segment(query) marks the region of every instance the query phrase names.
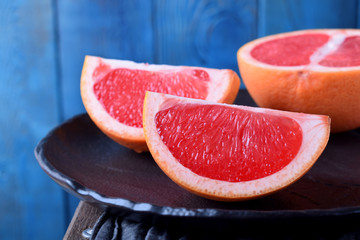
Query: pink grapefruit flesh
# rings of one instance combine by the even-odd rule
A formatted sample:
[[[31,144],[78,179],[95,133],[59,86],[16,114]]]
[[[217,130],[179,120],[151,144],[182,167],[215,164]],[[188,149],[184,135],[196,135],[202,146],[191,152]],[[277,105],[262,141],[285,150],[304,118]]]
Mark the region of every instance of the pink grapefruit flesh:
[[[213,103],[202,100],[192,99],[157,93],[147,92],[144,103],[143,122],[145,138],[152,156],[161,169],[178,185],[191,192],[207,198],[224,201],[237,201],[255,198],[273,193],[286,187],[298,180],[312,167],[326,146],[329,137],[330,127],[330,120],[328,116],[307,114],[227,104]]]
[[[142,110],[144,97],[146,91],[152,91],[192,98],[205,99],[208,94],[208,89],[207,85],[209,81],[209,75],[203,70],[189,70],[178,72],[173,72],[161,71],[155,72],[144,70],[118,68],[109,71],[106,75],[98,79],[94,85],[94,91],[98,99],[103,105],[107,112],[114,118],[120,122],[133,127],[142,127]],[[98,66],[102,68],[103,66]]]
[[[202,105],[196,104],[188,105],[179,103],[157,113],[155,117],[157,130],[162,140],[176,159],[183,165],[195,173],[208,178],[232,182],[248,181],[265,177],[282,169],[298,154],[302,141],[302,131],[299,124],[291,118],[257,113],[242,109],[212,105]],[[212,132],[208,129],[217,129]]]
[[[329,40],[329,36],[325,34],[301,34],[303,35],[291,36],[279,39],[275,39],[258,45],[251,51],[251,55],[256,59],[261,62],[273,65],[280,66],[295,66],[309,64],[311,55],[320,47],[325,44]]]
[[[93,121],[105,134],[118,143],[139,152],[148,150],[145,140],[142,125],[142,112],[145,93],[148,90],[156,92],[161,92],[186,97],[204,99],[215,102],[233,103],[239,90],[240,82],[239,78],[234,71],[226,69],[214,69],[199,67],[179,66],[161,65],[141,63],[136,63],[131,61],[108,59],[90,56],[86,56],[81,79],[81,96],[86,110]]]
[[[241,76],[251,96],[260,107],[315,114],[328,115],[331,119],[331,131],[335,133],[351,130],[360,127],[360,80],[360,29],[315,29],[290,32],[272,35],[257,39],[246,44],[238,50],[237,57]]]

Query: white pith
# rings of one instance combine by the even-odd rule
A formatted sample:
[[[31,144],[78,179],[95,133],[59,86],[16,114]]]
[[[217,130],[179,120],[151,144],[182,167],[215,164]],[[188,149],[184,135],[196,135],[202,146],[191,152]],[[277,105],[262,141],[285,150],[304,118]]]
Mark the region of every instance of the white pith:
[[[323,59],[328,55],[337,50],[341,44],[342,44],[346,37],[347,36],[339,32],[331,35],[329,41],[321,47],[316,51],[313,54],[310,58],[310,65],[316,65]]]
[[[210,198],[231,199],[237,200],[257,197],[280,189],[292,183],[301,177],[315,162],[325,146],[329,135],[329,120],[327,116],[314,115],[281,111],[268,109],[222,104],[230,107],[246,109],[250,111],[289,117],[297,121],[301,127],[303,132],[303,139],[301,147],[296,157],[286,166],[281,170],[269,176],[255,180],[240,182],[230,182],[212,179],[200,176],[196,174],[189,169],[180,164],[172,155],[161,139],[156,130],[155,121],[155,114],[166,106],[172,106],[163,104],[165,100],[170,99],[177,101],[183,101],[187,103],[208,104],[208,102],[197,100],[191,100],[167,95],[148,92],[145,106],[146,116],[144,124],[144,130],[147,137],[147,141],[150,151],[161,168],[166,173],[178,184],[183,187],[194,191]]]
[[[209,75],[210,79],[208,93],[206,100],[216,102],[221,101],[229,87],[231,83],[231,77],[229,70],[212,69],[208,68],[196,67],[180,66],[160,65],[141,63],[137,63],[125,60],[107,59],[91,56],[86,56],[81,79],[81,92],[83,101],[86,109],[90,116],[98,122],[98,126],[101,125],[106,131],[110,131],[126,139],[144,139],[143,128],[129,126],[121,123],[108,114],[102,105],[97,99],[93,90],[94,80],[92,76],[94,71],[101,61],[102,62],[108,65],[113,69],[118,68],[136,69],[154,71],[173,71],[171,72],[181,71],[185,69],[204,69]]]
[[[261,67],[266,68],[294,71],[295,70],[304,70],[304,69],[313,71],[326,72],[332,71],[336,72],[341,71],[347,71],[353,69],[360,68],[360,66],[344,67],[327,67],[319,64],[320,61],[333,52],[342,44],[346,37],[355,36],[360,36],[360,30],[352,29],[341,30],[338,29],[334,30],[328,29],[324,30],[320,29],[318,30],[310,30],[296,31],[289,33],[285,33],[273,35],[256,40],[244,46],[240,53],[242,58],[248,62],[257,65]],[[276,66],[261,62],[253,58],[250,53],[254,47],[263,42],[266,42],[273,39],[281,38],[295,35],[299,35],[303,33],[305,34],[318,33],[328,34],[330,37],[328,42],[326,43],[316,51],[313,54],[310,58],[310,64],[306,65],[292,66]]]

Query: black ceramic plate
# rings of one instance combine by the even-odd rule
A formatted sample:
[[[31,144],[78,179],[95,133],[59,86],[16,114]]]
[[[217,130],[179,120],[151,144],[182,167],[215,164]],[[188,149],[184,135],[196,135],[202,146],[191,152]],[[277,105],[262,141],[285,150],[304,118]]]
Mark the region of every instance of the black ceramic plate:
[[[312,169],[302,178],[288,188],[264,198],[242,202],[228,203],[209,200],[193,195],[174,184],[158,167],[149,153],[138,154],[119,145],[108,138],[95,126],[87,115],[83,114],[76,117],[61,125],[48,134],[38,145],[35,150],[36,157],[40,165],[49,176],[71,193],[86,201],[126,213],[141,216],[172,217],[205,219],[212,218],[253,220],[294,219],[320,218],[335,219],[350,217],[360,219],[360,130],[356,130],[345,133],[331,135],[330,140],[327,147]],[[241,91],[235,103],[246,105],[255,105],[246,91]]]

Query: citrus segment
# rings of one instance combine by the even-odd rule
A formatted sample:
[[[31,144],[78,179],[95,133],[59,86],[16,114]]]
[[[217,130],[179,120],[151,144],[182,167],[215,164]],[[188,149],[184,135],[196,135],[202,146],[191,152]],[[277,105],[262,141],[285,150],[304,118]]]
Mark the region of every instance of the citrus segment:
[[[318,48],[325,44],[329,40],[329,36],[325,34],[301,34],[303,35],[285,37],[283,38],[271,40],[267,42],[259,44],[251,51],[251,55],[258,61],[273,65],[280,66],[295,66],[309,64],[310,62],[310,58]]]
[[[180,66],[160,65],[137,63],[129,61],[108,59],[90,56],[86,56],[81,77],[81,94],[84,105],[90,117],[101,130],[112,139],[121,144],[138,152],[147,151],[147,146],[144,137],[142,126],[142,115],[143,103],[146,90],[158,92],[162,92],[185,97],[205,99],[210,101],[231,103],[234,101],[239,89],[240,82],[239,78],[235,72],[231,70],[224,70],[196,67]]]
[[[268,36],[249,42],[240,48],[237,55],[240,72],[247,89],[254,100],[261,107],[316,114],[330,115],[332,121],[331,132],[346,131],[360,127],[360,93],[360,57],[360,30],[350,29],[323,29],[319,30],[304,30]]]
[[[350,37],[347,37],[336,50],[328,55],[322,60],[321,60],[319,64],[324,66],[331,67],[343,67],[360,66],[360,36],[354,36]]]
[[[327,116],[288,112],[268,109],[216,103],[200,100],[178,97],[159,93],[147,92],[144,104],[143,121],[145,138],[152,156],[161,169],[178,185],[194,193],[207,198],[226,201],[244,200],[263,196],[279,190],[293,183],[306,173],[320,156],[328,141],[330,129],[330,120]]]
[[[162,140],[174,157],[183,165],[195,173],[208,178],[232,182],[247,181],[265,177],[283,168],[296,156],[300,148],[302,140],[302,132],[298,123],[291,118],[257,113],[242,109],[215,105],[183,104],[179,103],[158,112],[155,117],[157,130]],[[217,129],[217,131],[210,131],[210,129]]]
[[[142,108],[146,90],[159,92],[192,98],[205,99],[208,94],[208,88],[209,76],[204,70],[187,70],[180,72],[171,72],[161,71],[155,72],[143,70],[137,70],[121,68],[117,68],[109,71],[106,75],[94,83],[94,91],[97,98],[102,104],[107,112],[114,118],[120,122],[133,127],[142,127]]]

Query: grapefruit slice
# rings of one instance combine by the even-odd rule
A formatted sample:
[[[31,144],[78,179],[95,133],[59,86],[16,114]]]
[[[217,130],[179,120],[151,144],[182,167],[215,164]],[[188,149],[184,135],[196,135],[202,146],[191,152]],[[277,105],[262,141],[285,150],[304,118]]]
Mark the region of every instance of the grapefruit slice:
[[[330,120],[328,116],[297,113],[261,108],[215,103],[202,100],[184,98],[158,93],[147,92],[144,104],[143,123],[146,142],[153,157],[160,168],[177,184],[187,190],[201,196],[211,199],[227,201],[233,201],[244,200],[264,196],[284,188],[297,180],[311,168],[321,154],[328,142],[330,130]]]
[[[331,132],[338,132],[346,131],[360,127],[360,30],[320,29],[322,30],[305,30],[273,35],[255,40],[246,44],[239,49],[237,56],[241,77],[253,99],[261,107],[308,113],[328,115],[331,117]]]
[[[96,125],[108,136],[120,144],[138,152],[147,151],[147,147],[144,136],[142,126],[142,117],[143,103],[146,90],[171,94],[186,97],[204,99],[216,102],[232,103],[234,101],[239,89],[240,83],[239,78],[235,72],[231,70],[222,70],[196,67],[180,66],[158,65],[146,64],[120,60],[106,59],[98,57],[86,56],[81,77],[81,95],[83,103],[89,115]]]

